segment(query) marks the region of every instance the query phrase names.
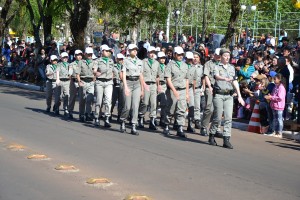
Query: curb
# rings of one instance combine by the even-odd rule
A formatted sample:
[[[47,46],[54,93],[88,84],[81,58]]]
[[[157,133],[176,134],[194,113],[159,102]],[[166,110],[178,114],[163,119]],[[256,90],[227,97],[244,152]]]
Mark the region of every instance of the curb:
[[[13,81],[1,80],[0,79],[0,84],[13,86],[15,87],[31,90],[37,91],[41,91],[44,92],[45,90],[46,89],[42,86],[38,86],[26,83],[21,83]]]

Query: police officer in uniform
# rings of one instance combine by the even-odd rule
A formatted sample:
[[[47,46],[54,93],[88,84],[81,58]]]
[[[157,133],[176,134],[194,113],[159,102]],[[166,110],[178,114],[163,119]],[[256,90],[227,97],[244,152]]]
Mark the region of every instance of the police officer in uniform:
[[[150,120],[149,129],[156,130],[157,130],[157,128],[155,124],[156,115],[157,103],[157,79],[159,76],[159,62],[155,60],[155,47],[151,46],[147,48],[148,54],[148,58],[143,59],[143,72],[142,70],[144,81],[144,96],[141,101],[140,103],[139,112],[139,128],[144,128],[144,116],[147,110],[149,104],[150,106]]]
[[[163,132],[166,136],[170,135],[169,127],[170,121],[174,115],[178,123],[177,134],[180,137],[186,137],[186,135],[183,131],[183,127],[185,123],[185,114],[187,106],[187,103],[189,99],[189,91],[188,72],[188,68],[187,64],[182,61],[184,56],[184,52],[182,48],[178,46],[174,48],[174,60],[170,61],[167,66],[165,70],[165,75],[167,83],[167,88],[166,92],[167,100],[167,110],[165,120],[166,125]]]
[[[116,63],[114,66],[113,90],[112,99],[111,114],[112,116],[112,113],[117,101],[118,101],[118,106],[117,110],[118,116],[117,121],[120,122],[120,117],[123,107],[123,98],[124,100],[123,93],[123,86],[121,74],[122,74],[121,71],[123,66],[124,58],[125,58],[123,54],[122,53],[118,53],[116,56]]]
[[[143,64],[141,60],[137,58],[137,53],[138,47],[134,44],[128,45],[129,57],[125,59],[122,71],[124,91],[124,105],[121,116],[121,125],[120,129],[122,133],[126,131],[125,124],[125,120],[128,118],[130,110],[132,110],[132,118],[131,122],[132,126],[131,130],[131,134],[135,135],[139,134],[136,129],[136,125],[138,121],[138,112],[140,101],[140,99],[143,95],[144,91],[143,84],[144,82],[142,72],[142,66]]]
[[[159,71],[158,90],[158,95],[157,97],[159,105],[161,110],[160,115],[160,126],[163,126],[164,128],[165,124],[164,119],[166,115],[166,110],[167,100],[166,93],[165,93],[167,88],[166,84],[165,75],[165,71],[166,65],[165,67],[166,56],[164,52],[159,52],[157,56],[158,57],[159,67]]]
[[[63,100],[63,104],[64,114],[67,118],[69,113],[68,108],[70,92],[70,80],[69,63],[67,62],[69,57],[68,53],[64,52],[62,52],[60,57],[62,62],[59,63],[57,69],[57,77],[56,77],[58,85],[58,91],[56,95],[55,100],[57,102],[61,102],[59,101]],[[57,112],[59,112],[59,107],[57,107]]]
[[[188,110],[189,108],[188,117],[188,121],[187,132],[192,133],[194,133],[194,129],[192,125],[193,125],[194,115],[195,98],[194,97],[194,80],[196,69],[196,68],[193,64],[193,62],[194,56],[192,52],[186,52],[186,63],[188,67],[188,72],[189,90],[189,99]]]
[[[232,149],[233,147],[230,142],[231,130],[232,123],[233,101],[233,95],[236,91],[238,97],[238,101],[244,106],[244,101],[241,96],[237,80],[237,76],[235,74],[235,69],[233,65],[229,64],[230,56],[230,51],[227,49],[221,49],[220,51],[221,61],[217,68],[216,66],[213,72],[213,75],[216,81],[214,85],[214,94],[213,101],[214,109],[213,118],[209,133],[209,144],[216,146],[217,144],[214,138],[214,136],[217,131],[220,121],[221,123],[223,111],[224,113],[224,119],[223,142],[223,147],[226,148]]]
[[[108,128],[111,127],[109,120],[111,112],[111,101],[113,89],[113,77],[114,63],[112,59],[110,58],[111,56],[111,48],[110,48],[106,45],[102,45],[100,48],[102,54],[100,58],[96,60],[94,68],[94,74],[96,78],[95,87],[96,100],[95,109],[95,125],[98,126],[100,125],[99,119],[100,111],[101,106],[104,105],[105,107],[105,124],[104,126]]]
[[[92,59],[93,53],[93,49],[89,47],[88,46],[85,50],[85,55],[86,59],[84,60],[79,61],[78,66],[76,71],[76,75],[77,81],[79,85],[79,109],[80,121],[82,122],[89,121],[93,121],[93,118],[91,114],[92,110],[92,104],[94,100],[94,75],[93,73],[94,63]]]
[[[201,127],[200,122],[201,118],[200,114],[201,106],[201,93],[203,90],[204,85],[205,87],[203,76],[203,67],[200,63],[200,55],[199,53],[195,51],[194,54],[194,56],[193,63],[195,67],[194,82],[193,86],[194,88],[194,113],[195,127],[196,129],[200,129]]]
[[[214,53],[214,55],[213,59],[205,63],[204,67],[204,71],[203,73],[205,81],[206,86],[205,87],[205,101],[206,103],[205,108],[203,114],[201,129],[201,135],[204,136],[208,136],[207,131],[209,124],[211,120],[212,114],[214,109],[212,101],[213,97],[213,87],[215,83],[215,79],[213,75],[214,68],[219,64],[221,58],[220,55],[220,48],[217,48]]]
[[[46,101],[47,107],[46,112],[50,112],[52,101],[53,91],[55,94],[56,90],[56,80],[57,72],[56,74],[57,67],[57,63],[58,59],[56,55],[52,55],[51,54],[50,59],[51,64],[48,64],[46,67],[46,71],[45,69],[47,79],[46,82]],[[53,110],[55,111],[56,109],[55,110],[56,105],[54,104]]]
[[[74,55],[75,57],[75,61],[71,63],[70,62],[69,68],[69,72],[71,75],[70,86],[70,90],[69,107],[69,118],[72,119],[73,119],[73,114],[76,98],[77,95],[79,90],[79,86],[76,77],[76,72],[78,65],[78,64],[82,59],[82,54],[83,54],[81,50],[76,50]]]

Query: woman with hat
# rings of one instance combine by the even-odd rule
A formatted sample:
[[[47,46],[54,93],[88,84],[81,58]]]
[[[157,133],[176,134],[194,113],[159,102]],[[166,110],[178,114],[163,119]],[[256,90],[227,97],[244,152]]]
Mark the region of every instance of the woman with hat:
[[[137,54],[138,48],[135,44],[128,45],[129,56],[124,61],[122,72],[122,78],[124,89],[124,106],[120,117],[121,125],[120,129],[122,133],[126,131],[125,124],[125,120],[128,118],[130,110],[132,110],[132,116],[131,123],[132,125],[131,130],[131,134],[138,135],[139,133],[137,132],[136,125],[138,121],[138,113],[139,109],[140,99],[144,92],[143,83],[144,82],[142,72],[142,66],[143,64],[141,60],[137,58]]]

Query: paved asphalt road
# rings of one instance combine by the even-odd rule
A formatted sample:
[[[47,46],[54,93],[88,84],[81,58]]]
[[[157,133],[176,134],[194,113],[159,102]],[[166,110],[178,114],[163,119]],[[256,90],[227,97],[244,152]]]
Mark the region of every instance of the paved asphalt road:
[[[55,117],[44,112],[45,104],[43,93],[24,90],[0,85],[0,92],[0,162],[0,200],[27,200],[97,199],[114,200],[121,199],[130,194],[143,194],[158,200],[198,200],[202,199],[243,200],[253,199],[288,200],[300,199],[300,144],[292,141],[253,134],[233,129],[233,135],[232,142],[235,150],[228,150],[221,147],[212,147],[207,144],[207,138],[197,135],[188,134],[188,139],[166,138],[159,133],[140,131],[140,136],[134,136],[127,134],[123,134],[118,131],[119,126],[114,124],[112,129],[96,128],[91,124],[83,124],[76,121],[67,121],[60,117]],[[87,179],[92,177],[100,177],[109,179],[111,184],[96,186],[90,186],[85,183]],[[54,169],[57,165],[63,163],[72,164],[80,171],[67,173],[59,172]],[[29,160],[25,157],[33,153],[41,153],[49,156],[51,160],[35,161]],[[12,143],[16,143],[26,146],[25,151],[9,151],[6,146]],[[217,142],[221,145],[222,141],[218,138]]]

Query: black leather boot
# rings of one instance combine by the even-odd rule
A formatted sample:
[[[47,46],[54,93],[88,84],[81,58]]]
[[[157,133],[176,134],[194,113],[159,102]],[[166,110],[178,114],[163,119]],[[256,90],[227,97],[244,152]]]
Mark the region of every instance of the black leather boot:
[[[201,128],[200,134],[203,136],[206,136],[204,137],[208,136],[207,131],[207,129],[205,128]]]
[[[163,131],[163,134],[166,136],[170,136],[169,125],[165,125],[165,127]]]
[[[110,128],[111,126],[110,121],[109,123],[109,118],[111,117],[106,116],[105,119],[104,123],[105,121],[105,125],[103,125],[107,128]]]
[[[195,129],[200,129],[201,127],[200,122],[201,121],[197,120],[195,122]]]
[[[93,121],[93,116],[92,118],[91,114],[86,113],[85,116],[85,121]]]
[[[208,139],[209,145],[217,146],[217,143],[216,142],[213,134],[209,134],[209,141]]]
[[[159,126],[163,127],[167,126],[165,124],[164,118],[165,117],[161,116],[159,124]]]
[[[223,138],[223,133],[219,130],[218,129],[215,135],[215,137],[219,138]]]
[[[139,135],[139,134],[136,129],[136,124],[132,124],[131,134],[134,135]]]
[[[120,130],[123,134],[126,130],[125,121],[121,121]]]
[[[139,129],[140,128],[144,128],[144,118],[143,117],[139,117],[138,122]]]
[[[151,118],[150,121],[149,125],[149,129],[153,130],[157,130],[157,128],[155,122],[155,118]]]
[[[187,137],[183,130],[183,127],[179,125],[177,131],[177,136],[185,138]]]
[[[175,118],[173,126],[173,130],[178,130],[178,126],[179,127],[176,119]]]
[[[193,125],[192,120],[190,117],[188,120],[187,132],[190,133],[194,133],[195,131],[193,127],[191,126]]]
[[[233,149],[233,147],[230,142],[229,139],[230,141],[230,136],[224,136],[223,139],[223,146],[224,148]]]

